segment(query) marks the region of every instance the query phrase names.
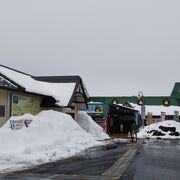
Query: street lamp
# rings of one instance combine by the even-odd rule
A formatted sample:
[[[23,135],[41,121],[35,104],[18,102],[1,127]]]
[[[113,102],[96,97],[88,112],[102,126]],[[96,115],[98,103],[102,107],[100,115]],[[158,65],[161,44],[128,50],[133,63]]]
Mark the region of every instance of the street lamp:
[[[143,92],[141,91],[139,91],[138,96],[137,104],[141,106],[141,113],[142,125],[144,128],[146,116],[145,112],[145,108],[144,101]]]

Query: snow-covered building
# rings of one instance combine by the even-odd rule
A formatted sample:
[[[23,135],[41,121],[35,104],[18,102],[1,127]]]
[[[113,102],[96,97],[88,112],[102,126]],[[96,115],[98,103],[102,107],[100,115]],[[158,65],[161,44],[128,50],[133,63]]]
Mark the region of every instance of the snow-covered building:
[[[70,114],[76,119],[78,109],[87,109],[87,100],[88,94],[86,89],[80,76],[33,76],[16,70],[2,65],[0,65],[0,127],[5,123],[10,116],[17,116],[22,115],[26,113],[36,114],[43,110],[51,109]]]

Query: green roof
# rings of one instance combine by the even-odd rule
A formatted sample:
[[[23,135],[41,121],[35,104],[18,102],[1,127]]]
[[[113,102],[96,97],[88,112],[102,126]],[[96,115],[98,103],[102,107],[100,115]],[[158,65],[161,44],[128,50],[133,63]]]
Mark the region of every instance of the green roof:
[[[180,82],[176,82],[174,86],[173,90],[171,94],[172,97],[180,98]]]

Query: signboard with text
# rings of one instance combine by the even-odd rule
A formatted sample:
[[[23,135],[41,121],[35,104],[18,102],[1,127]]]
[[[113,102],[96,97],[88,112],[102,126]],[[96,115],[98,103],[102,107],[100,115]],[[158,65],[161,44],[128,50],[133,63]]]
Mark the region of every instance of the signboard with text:
[[[90,104],[89,102],[88,107],[87,113],[98,114],[102,114],[103,112],[103,104],[91,103]]]
[[[23,128],[24,127],[28,127],[32,121],[33,120],[10,120],[11,129],[13,130],[17,130]]]

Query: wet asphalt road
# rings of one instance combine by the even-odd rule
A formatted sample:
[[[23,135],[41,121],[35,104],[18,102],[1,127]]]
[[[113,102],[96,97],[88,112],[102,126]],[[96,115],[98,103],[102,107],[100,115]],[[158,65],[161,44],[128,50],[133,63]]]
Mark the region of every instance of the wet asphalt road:
[[[77,174],[86,175],[98,176],[100,175],[114,163],[121,155],[127,151],[127,149],[131,147],[131,143],[127,142],[123,142],[118,144],[106,146],[107,147],[103,147],[91,149],[78,156],[63,160],[38,166],[32,169],[24,170],[26,171],[16,172],[14,173],[9,176],[6,176],[6,179],[37,179],[46,178],[57,174],[74,175],[79,175]],[[0,179],[4,179],[5,177],[0,176]],[[33,175],[32,177],[30,176]]]
[[[112,178],[104,177],[100,176],[105,170],[112,166],[114,162],[126,152],[131,147],[132,143],[122,143],[115,146],[111,146],[98,148],[89,150],[78,156],[64,160],[58,161],[54,163],[50,163],[35,167],[35,168],[24,171],[19,172],[6,176],[0,176],[0,179],[7,180],[11,179],[22,180],[32,180],[49,179],[51,178],[65,180],[77,180],[81,179],[91,180],[98,179],[109,180]],[[141,146],[125,171],[119,180],[180,180],[180,141],[176,140],[145,140]],[[61,175],[63,176],[54,177],[57,175]],[[76,177],[73,175],[77,175]]]
[[[180,141],[178,140],[145,140],[144,144],[141,147],[137,152],[137,153],[133,160],[120,179],[121,180],[180,180]]]

